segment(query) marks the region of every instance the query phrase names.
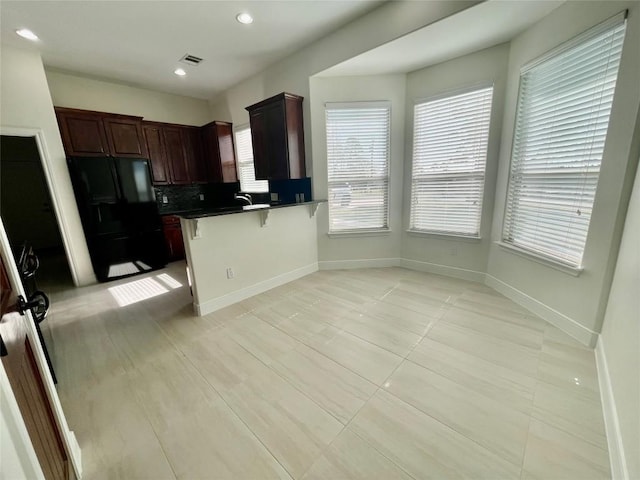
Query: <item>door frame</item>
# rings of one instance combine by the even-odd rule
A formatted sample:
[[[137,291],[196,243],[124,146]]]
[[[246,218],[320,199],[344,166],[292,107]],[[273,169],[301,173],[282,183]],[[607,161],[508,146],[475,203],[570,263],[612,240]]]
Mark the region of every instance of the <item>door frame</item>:
[[[65,204],[61,199],[53,181],[53,172],[51,166],[52,162],[50,157],[45,138],[44,131],[38,128],[16,127],[9,127],[0,125],[0,135],[34,138],[36,143],[48,190],[51,200],[56,221],[63,243],[63,245],[74,285],[79,286],[79,281],[77,259],[75,258],[72,247],[73,239],[71,238],[69,224],[66,210],[61,207]]]
[[[56,424],[58,428],[75,475],[78,479],[82,478],[81,450],[74,433],[70,430],[49,369],[44,352],[35,328],[35,324],[30,311],[26,311],[27,336],[30,342],[54,416]],[[3,223],[0,217],[0,254],[3,259],[8,277],[11,284],[17,286],[16,295],[26,296]],[[6,376],[3,366],[2,373]]]

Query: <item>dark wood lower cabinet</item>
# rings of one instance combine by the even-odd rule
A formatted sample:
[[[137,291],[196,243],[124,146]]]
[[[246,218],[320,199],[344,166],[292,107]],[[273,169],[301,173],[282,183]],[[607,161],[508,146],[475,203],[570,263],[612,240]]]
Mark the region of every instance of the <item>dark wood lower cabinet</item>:
[[[184,244],[179,216],[170,215],[162,216],[163,230],[169,254],[169,261],[177,261],[185,258],[185,253]]]

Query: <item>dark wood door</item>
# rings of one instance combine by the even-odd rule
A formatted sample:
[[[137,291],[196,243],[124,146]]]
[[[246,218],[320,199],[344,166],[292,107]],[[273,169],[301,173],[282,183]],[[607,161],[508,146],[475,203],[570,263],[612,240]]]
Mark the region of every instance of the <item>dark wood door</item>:
[[[176,184],[186,184],[190,183],[190,179],[185,149],[184,146],[183,129],[179,127],[162,127],[163,133],[165,149],[171,177],[171,183]]]
[[[149,158],[151,163],[152,181],[154,185],[165,185],[170,183],[169,171],[161,126],[144,124],[143,127],[144,136]]]
[[[201,135],[200,128],[196,127],[183,127],[183,134],[185,142],[185,148],[190,179],[192,183],[208,183],[208,175],[203,154],[203,145]]]
[[[148,155],[140,120],[121,117],[105,117],[103,121],[112,156],[121,157],[147,158]]]
[[[64,147],[67,156],[104,156],[110,153],[109,146],[104,127],[102,115],[90,113],[81,113],[56,109],[56,113],[60,129]]]
[[[2,361],[26,427],[44,475],[47,480],[67,480],[69,476],[69,463],[64,446],[43,381],[42,374],[35,357],[30,338],[27,333],[28,327],[26,323],[30,319],[16,311],[16,287],[10,283],[4,265],[4,259],[0,258],[0,293],[1,303],[0,334],[3,344]]]

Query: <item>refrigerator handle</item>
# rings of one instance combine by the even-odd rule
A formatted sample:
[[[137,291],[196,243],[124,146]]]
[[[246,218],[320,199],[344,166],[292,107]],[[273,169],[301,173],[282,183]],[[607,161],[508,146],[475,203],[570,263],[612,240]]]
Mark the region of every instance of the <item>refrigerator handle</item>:
[[[116,194],[119,201],[125,201],[121,182],[120,171],[120,166],[119,162],[117,158],[112,158],[112,169],[115,187],[116,187]]]

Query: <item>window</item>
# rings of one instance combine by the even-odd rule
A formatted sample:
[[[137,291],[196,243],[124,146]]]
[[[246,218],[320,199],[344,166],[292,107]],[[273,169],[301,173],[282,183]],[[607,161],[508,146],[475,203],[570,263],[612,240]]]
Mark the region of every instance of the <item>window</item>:
[[[624,15],[623,14],[588,31],[521,71],[519,96],[503,236],[504,242],[570,267],[580,267],[591,217],[621,54],[625,28]]]
[[[467,92],[414,105],[414,136],[410,223],[410,230],[447,234],[479,237],[492,97],[493,86]]]
[[[241,191],[246,192],[269,192],[268,180],[256,180],[253,159],[253,155],[251,133],[250,127],[246,125],[237,128],[235,132],[235,140],[237,156],[237,168]]]
[[[329,213],[329,232],[370,231],[388,230],[389,148],[390,122],[390,107],[387,101],[370,103],[327,104],[326,113]]]

